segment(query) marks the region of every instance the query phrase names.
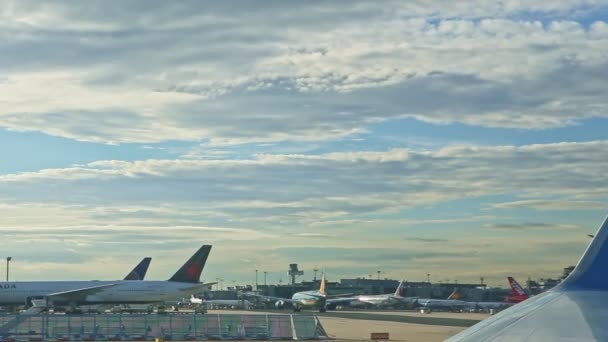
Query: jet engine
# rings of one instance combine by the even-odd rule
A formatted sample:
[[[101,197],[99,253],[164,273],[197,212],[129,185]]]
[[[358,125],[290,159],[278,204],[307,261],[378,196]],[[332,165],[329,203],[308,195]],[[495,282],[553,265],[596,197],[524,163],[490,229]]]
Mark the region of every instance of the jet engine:
[[[285,302],[283,300],[279,300],[275,302],[275,308],[278,309],[283,309],[285,305]]]
[[[45,306],[47,304],[44,296],[30,296],[32,297],[27,297],[25,303],[26,308],[29,308],[35,305],[40,306],[44,300],[44,302]]]

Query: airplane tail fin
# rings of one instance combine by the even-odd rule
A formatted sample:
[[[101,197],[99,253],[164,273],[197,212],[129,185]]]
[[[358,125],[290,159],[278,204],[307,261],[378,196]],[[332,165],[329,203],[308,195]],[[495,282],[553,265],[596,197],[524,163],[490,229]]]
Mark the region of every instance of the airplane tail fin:
[[[319,291],[320,292],[324,294],[326,294],[326,285],[325,274],[323,274],[321,280]]]
[[[451,294],[446,298],[449,300],[458,300],[462,298],[463,296],[460,292],[458,288],[455,288]]]
[[[566,290],[571,289],[608,290],[608,272],[605,271],[608,267],[608,216],[597,232],[573,271],[570,274],[559,286],[558,288]]]
[[[527,295],[522,286],[512,277],[508,277],[508,280],[512,290],[512,294],[518,296],[523,296]]]
[[[124,280],[144,280],[146,274],[151,261],[151,257],[145,257],[131,272],[127,274]]]
[[[210,252],[212,245],[203,245],[176,273],[168,281],[194,283],[198,283],[202,272]]]
[[[394,294],[395,297],[402,297],[403,295],[405,280],[401,280],[401,281],[398,286]]]

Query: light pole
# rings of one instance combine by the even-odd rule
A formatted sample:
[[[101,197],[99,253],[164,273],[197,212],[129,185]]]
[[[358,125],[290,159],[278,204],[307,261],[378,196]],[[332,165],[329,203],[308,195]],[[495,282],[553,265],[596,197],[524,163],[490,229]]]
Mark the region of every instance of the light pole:
[[[12,259],[13,258],[9,256],[9,257],[6,258],[7,265],[6,268],[6,280],[8,283],[9,279],[9,264]]]
[[[255,288],[257,292],[258,286],[258,271],[256,268],[255,273]]]
[[[263,271],[264,275],[264,284],[265,288],[267,284],[266,279],[267,281],[267,271]]]
[[[430,283],[430,273],[427,273],[427,283]]]
[[[317,278],[317,272],[320,270],[316,268],[314,270],[313,268],[314,274],[314,276],[313,281],[316,282]]]
[[[380,280],[380,278],[381,270],[377,270],[376,273],[377,271],[377,279]]]

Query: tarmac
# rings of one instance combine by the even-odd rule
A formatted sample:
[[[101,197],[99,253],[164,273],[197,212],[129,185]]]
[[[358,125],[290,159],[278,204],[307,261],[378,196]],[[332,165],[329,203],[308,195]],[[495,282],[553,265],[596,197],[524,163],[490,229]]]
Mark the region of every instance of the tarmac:
[[[488,317],[488,314],[470,313],[435,312],[430,314],[424,314],[414,311],[333,311],[325,313],[311,312],[301,312],[305,315],[313,314],[317,315],[329,336],[339,341],[370,341],[371,333],[388,333],[390,341],[425,342],[443,341],[472,325]],[[258,314],[275,314],[279,313],[288,314],[297,314],[286,310],[281,312],[273,311],[269,312],[259,311],[217,310],[210,310],[209,313]]]

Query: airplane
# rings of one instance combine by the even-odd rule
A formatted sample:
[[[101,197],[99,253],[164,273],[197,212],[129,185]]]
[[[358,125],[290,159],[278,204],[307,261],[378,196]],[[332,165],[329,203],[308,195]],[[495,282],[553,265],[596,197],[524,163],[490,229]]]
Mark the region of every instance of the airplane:
[[[466,302],[466,308],[470,310],[502,310],[507,308],[515,304],[523,301],[529,298],[529,296],[524,290],[522,286],[511,276],[507,277],[509,283],[512,290],[511,294],[505,298],[503,302]]]
[[[218,300],[210,299],[198,298],[191,294],[189,301],[190,304],[200,305],[204,304],[208,304],[220,306],[224,306],[237,307],[248,308],[253,307],[253,303],[249,301],[244,299],[230,300],[226,300],[216,299]]]
[[[505,299],[506,302],[511,303],[519,303],[529,298],[529,296],[524,290],[522,286],[512,277],[508,277],[508,280],[510,285],[512,289],[512,293],[508,296]]]
[[[146,274],[150,264],[152,257],[145,257],[134,269],[127,274],[123,280],[144,280]],[[89,312],[96,312],[105,310],[111,307],[110,305],[90,305],[88,306],[83,306],[80,308],[85,308]],[[126,309],[127,305],[123,305],[122,309]]]
[[[146,257],[137,265],[136,265],[134,269],[127,274],[123,280],[142,280],[144,279],[148,269],[151,261],[151,257]],[[94,305],[88,307],[89,311],[96,309],[99,307],[105,307],[105,305]],[[9,308],[13,308],[21,306],[27,303],[21,303],[17,305],[8,305]]]
[[[465,309],[473,311],[487,311],[493,312],[489,310],[502,310],[507,308],[515,304],[516,303],[502,302],[467,302],[469,301],[465,302]]]
[[[328,305],[332,305],[335,300],[332,298],[338,298],[335,296],[328,295],[326,291],[326,286],[325,275],[323,275],[321,281],[319,290],[303,291],[294,293],[291,299],[281,298],[269,296],[264,296],[252,293],[242,293],[246,296],[251,296],[267,300],[275,300],[275,308],[283,308],[286,303],[290,303],[293,307],[294,312],[299,312],[303,309],[310,309],[317,310],[320,312],[326,312]],[[339,298],[338,301],[343,298]]]
[[[568,277],[555,287],[541,294],[535,296],[511,307],[487,319],[482,321],[447,340],[453,342],[484,341],[608,341],[608,326],[606,322],[608,318],[608,244],[608,218],[606,218],[575,268]]]
[[[433,310],[443,310],[458,311],[463,309],[468,303],[459,299],[462,295],[459,293],[458,289],[454,289],[454,291],[445,299],[432,299],[428,298],[418,299],[415,302],[416,305],[423,308],[425,313],[429,313]]]
[[[54,305],[75,307],[79,305],[110,304],[140,304],[155,303],[182,298],[194,293],[199,293],[206,284],[199,283],[199,279],[211,249],[211,245],[203,245],[168,281],[127,280],[107,281],[40,281],[6,282],[0,283],[0,305],[24,304],[34,310],[28,311],[33,313]]]
[[[150,257],[145,257],[131,272],[127,274],[125,278],[122,280],[144,280],[146,274],[150,264],[152,258]]]
[[[361,295],[353,297],[347,298],[349,297],[329,300],[332,305],[349,302],[351,305],[364,304],[369,304],[380,307],[389,306],[399,304],[413,305],[419,297],[406,297],[402,296],[405,280],[401,280],[395,292],[391,294],[373,295]]]

